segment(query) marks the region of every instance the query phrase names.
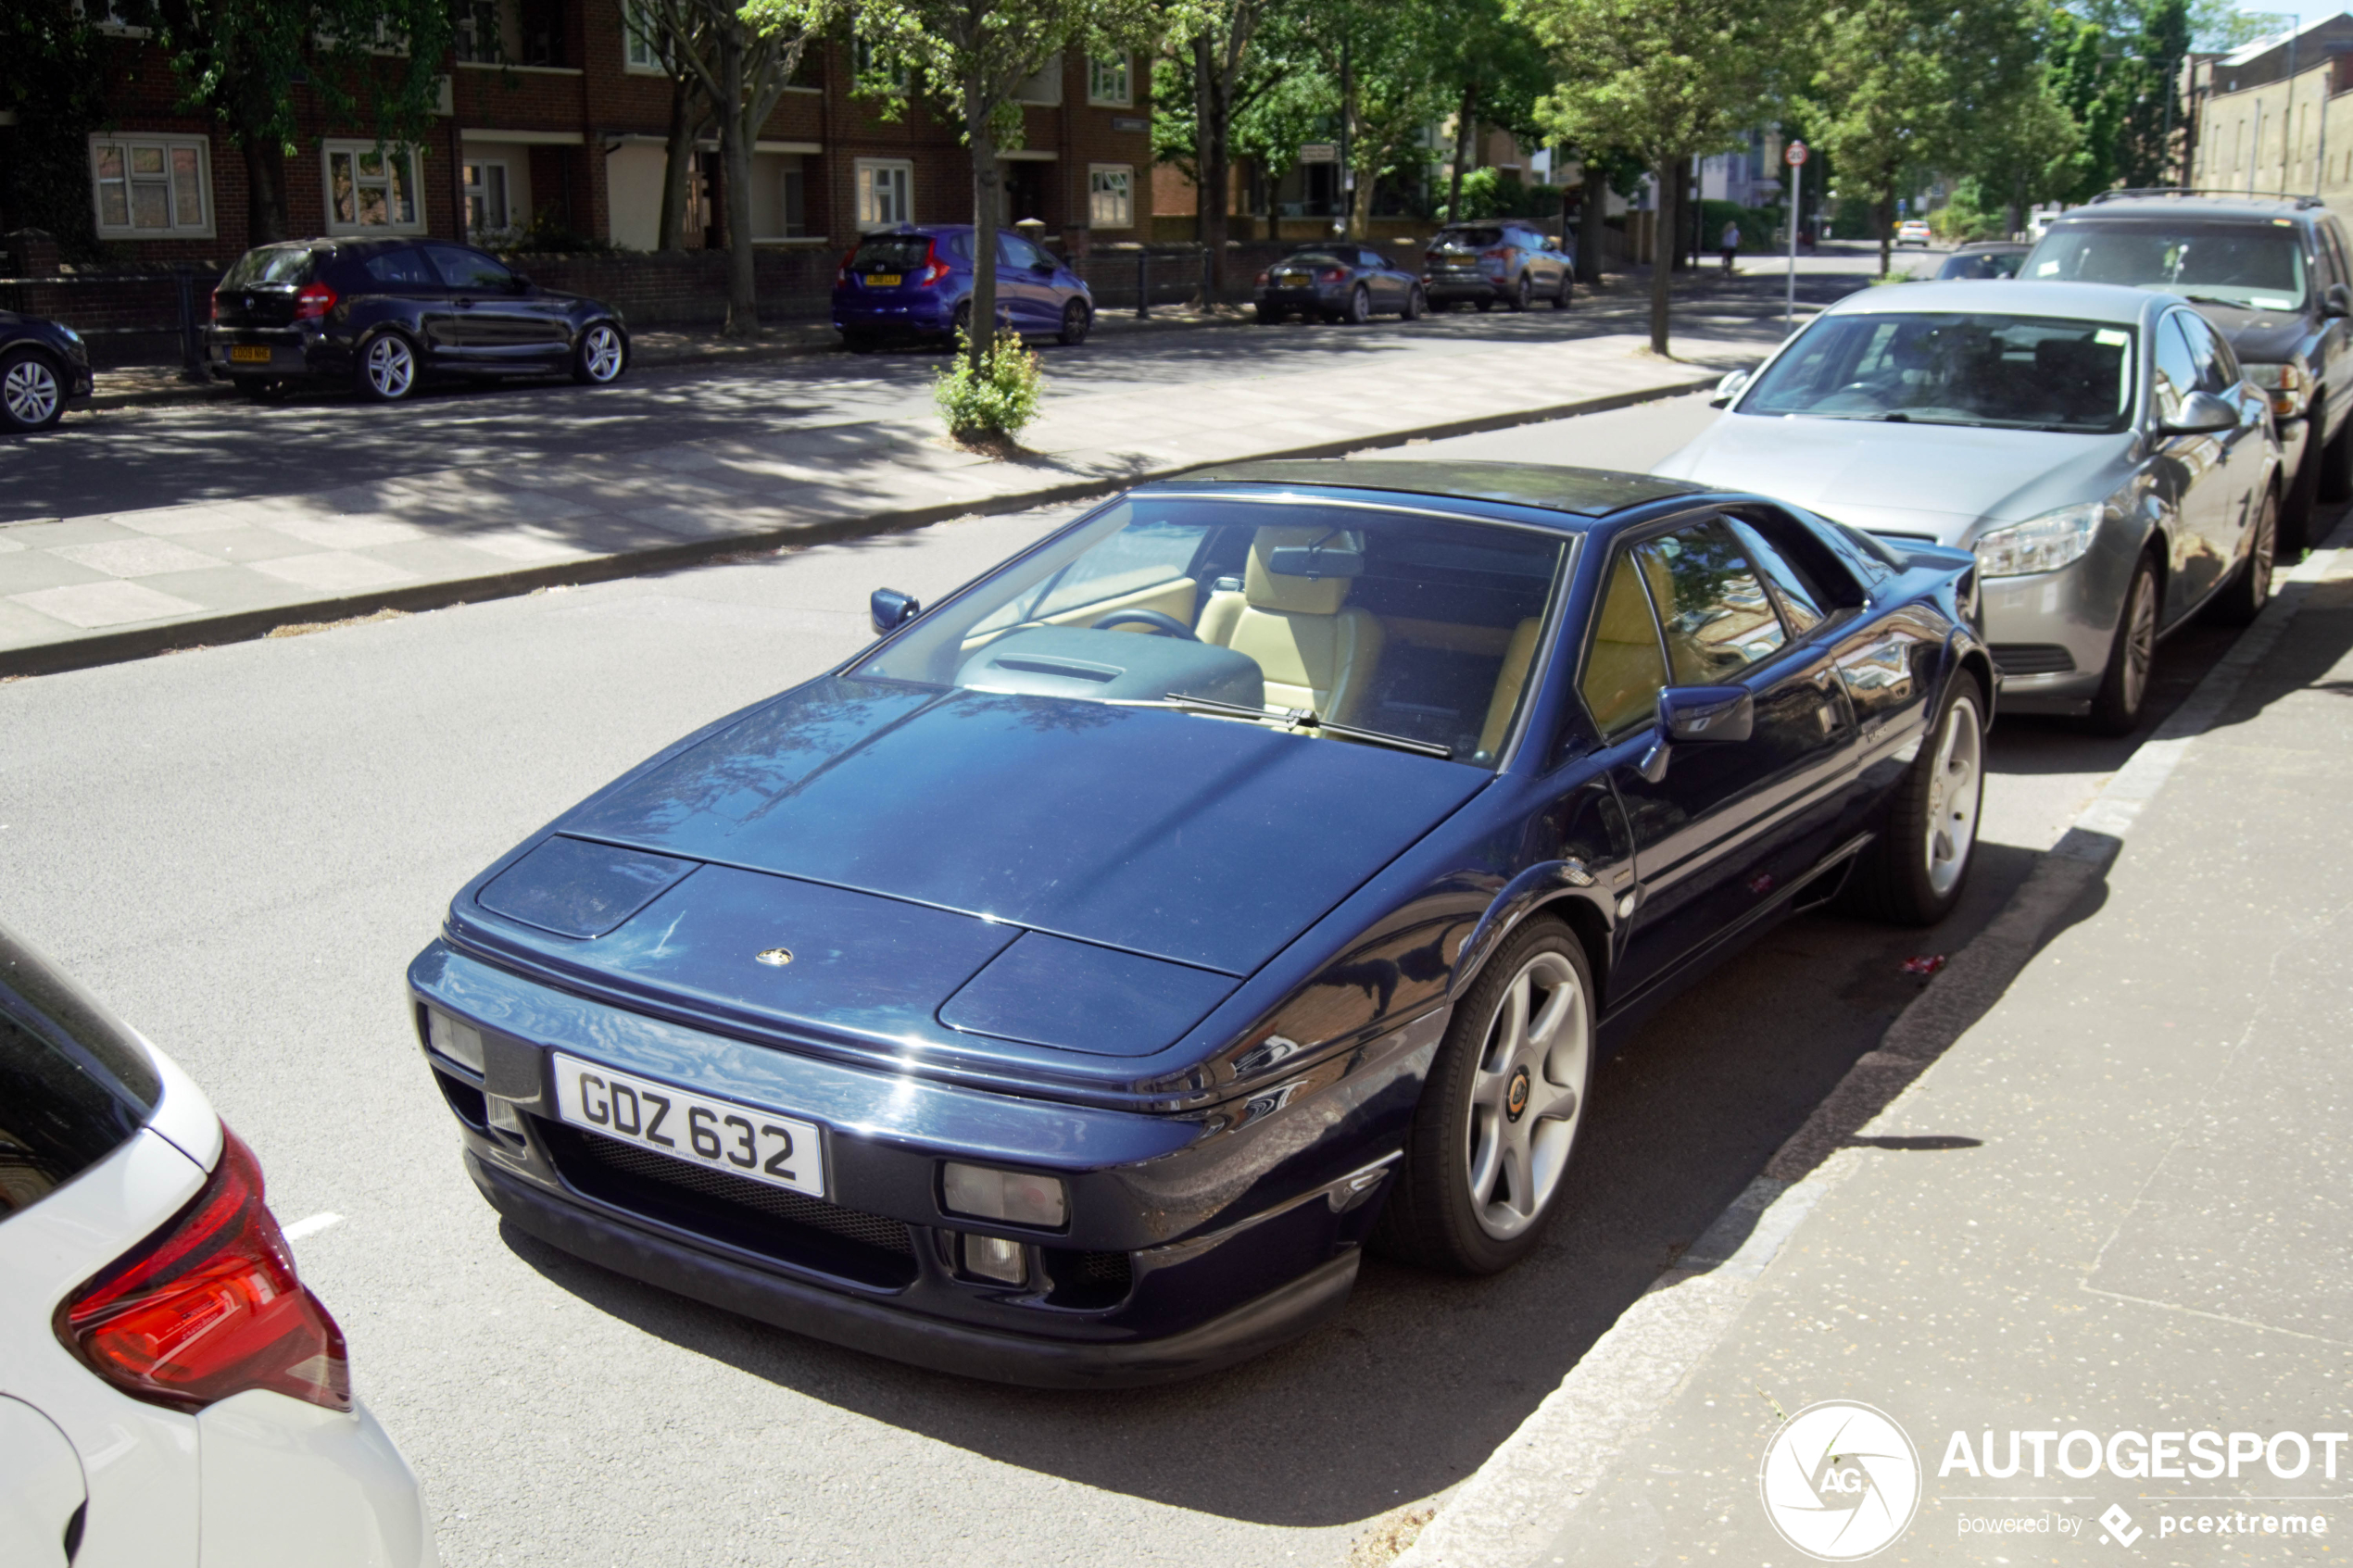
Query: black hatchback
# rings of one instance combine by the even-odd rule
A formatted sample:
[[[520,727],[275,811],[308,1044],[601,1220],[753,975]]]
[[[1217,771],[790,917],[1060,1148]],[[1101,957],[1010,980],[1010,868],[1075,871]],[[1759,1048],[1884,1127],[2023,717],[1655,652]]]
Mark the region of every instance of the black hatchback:
[[[94,388],[87,348],[78,332],[60,323],[0,309],[0,429],[19,433],[44,430],[58,422],[70,401],[90,397]]]
[[[630,352],[626,329],[617,310],[593,300],[544,289],[484,252],[455,243],[427,239],[322,239],[265,245],[247,252],[224,276],[213,294],[207,355],[211,374],[258,398],[297,381],[348,381],[363,398],[391,403],[409,396],[427,374],[441,372],[480,377],[570,375],[585,384],[609,384],[622,376]]]

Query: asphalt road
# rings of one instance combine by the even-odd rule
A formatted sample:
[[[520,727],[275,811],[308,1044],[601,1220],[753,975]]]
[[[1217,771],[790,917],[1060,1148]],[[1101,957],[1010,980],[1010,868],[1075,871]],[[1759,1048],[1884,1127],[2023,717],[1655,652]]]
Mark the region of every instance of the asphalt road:
[[[1014,1391],[910,1370],[747,1323],[586,1266],[501,1227],[459,1171],[456,1135],[408,1032],[398,979],[457,887],[497,853],[621,769],[703,721],[831,665],[865,641],[864,595],[886,582],[931,598],[1068,514],[975,519],[899,535],[0,684],[0,917],[52,952],[190,1068],[262,1158],[281,1218],[342,1217],[296,1243],[303,1270],[348,1331],[357,1382],[423,1475],[450,1564],[1341,1563],[1376,1518],[1457,1483],[1524,1417],[1621,1310],[1708,1223],[1919,989],[1904,960],[1957,948],[1992,915],[2067,813],[2059,805],[2130,750],[2052,725],[2005,721],[1994,740],[1986,841],[1966,907],[1936,932],[1894,932],[1827,915],[1790,922],[1664,1010],[1600,1073],[1589,1136],[1545,1248],[1508,1276],[1469,1283],[1372,1261],[1344,1313],[1300,1344],[1216,1378],[1116,1398]],[[1706,411],[1689,400],[1448,444],[1436,450],[1636,466],[1679,444]],[[2168,707],[2228,640],[2203,631],[2166,651],[2159,696]]]

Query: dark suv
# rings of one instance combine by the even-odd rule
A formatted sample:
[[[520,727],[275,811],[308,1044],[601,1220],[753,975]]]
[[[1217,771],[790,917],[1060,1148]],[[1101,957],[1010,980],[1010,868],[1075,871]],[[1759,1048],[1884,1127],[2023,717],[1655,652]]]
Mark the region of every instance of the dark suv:
[[[1447,225],[1432,240],[1425,254],[1424,292],[1429,303],[1441,308],[1455,302],[1472,302],[1483,312],[1500,301],[1514,310],[1527,310],[1535,300],[1547,299],[1557,308],[1569,308],[1575,262],[1573,253],[1562,249],[1530,225],[1516,219]]]
[[[2082,281],[2159,288],[2184,295],[2229,341],[2248,376],[2269,395],[2292,481],[2280,519],[2281,547],[2293,551],[2311,543],[2309,528],[2314,499],[2353,499],[2353,266],[2345,232],[2337,219],[2312,197],[2248,195],[2211,192],[2124,191],[2108,193],[2055,220],[2018,273],[2025,281]]]
[[[482,376],[570,374],[585,384],[618,381],[628,360],[628,338],[619,312],[592,299],[547,291],[473,247],[434,239],[321,239],[265,245],[249,251],[226,273],[213,294],[207,358],[213,375],[258,398],[294,381],[319,378],[348,381],[364,398],[387,402],[407,398],[431,371]]]

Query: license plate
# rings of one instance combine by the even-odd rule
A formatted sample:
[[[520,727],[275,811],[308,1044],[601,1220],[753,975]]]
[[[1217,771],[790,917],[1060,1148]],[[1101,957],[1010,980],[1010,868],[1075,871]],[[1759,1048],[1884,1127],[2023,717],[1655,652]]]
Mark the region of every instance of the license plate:
[[[902,275],[894,273],[889,274],[876,273],[866,275],[865,281],[868,287],[898,287],[902,282]]]
[[[823,1132],[815,1123],[734,1102],[711,1098],[557,1053],[554,1057],[559,1117],[565,1123],[694,1164],[818,1198],[825,1197]]]
[[[244,363],[270,363],[272,358],[272,349],[266,345],[233,345],[230,348],[229,355],[231,361]]]
[[[1283,286],[1296,286],[1304,284],[1309,281],[1306,273],[1277,273],[1274,280],[1277,284]]]

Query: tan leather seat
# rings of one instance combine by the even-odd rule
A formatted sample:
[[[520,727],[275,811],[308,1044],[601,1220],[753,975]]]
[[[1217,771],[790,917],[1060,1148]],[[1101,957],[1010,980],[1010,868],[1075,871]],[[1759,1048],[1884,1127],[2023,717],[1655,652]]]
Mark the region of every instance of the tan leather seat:
[[[1311,708],[1322,717],[1346,723],[1365,705],[1378,671],[1385,637],[1378,621],[1367,611],[1345,606],[1352,581],[1342,577],[1312,578],[1275,573],[1267,567],[1271,550],[1331,541],[1329,527],[1261,527],[1254,534],[1241,592],[1224,590],[1212,594],[1196,631],[1202,641],[1229,647],[1252,659],[1264,672],[1266,705],[1271,709]]]
[[[1596,633],[1581,683],[1588,706],[1604,735],[1655,713],[1656,694],[1667,680],[1656,621],[1632,555],[1621,555],[1615,566],[1598,620]]]
[[[1479,754],[1491,759],[1497,753],[1524,689],[1536,648],[1540,621],[1530,618],[1518,622],[1510,636],[1478,742]]]

